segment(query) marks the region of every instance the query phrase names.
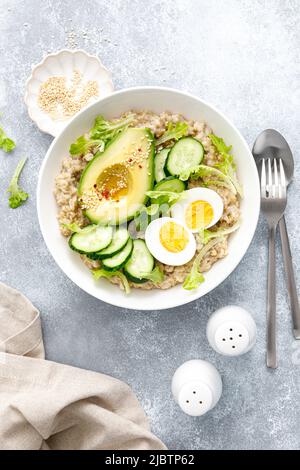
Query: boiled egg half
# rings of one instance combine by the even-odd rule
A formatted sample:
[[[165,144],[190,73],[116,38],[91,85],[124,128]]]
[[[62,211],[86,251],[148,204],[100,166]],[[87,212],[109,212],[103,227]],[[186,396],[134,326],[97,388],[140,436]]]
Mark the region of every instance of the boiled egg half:
[[[148,248],[152,255],[160,262],[172,266],[179,266],[185,264],[193,258],[196,250],[196,242],[192,233],[185,224],[170,217],[163,217],[152,221],[148,226],[145,233],[145,241]]]
[[[193,233],[197,232],[201,229],[208,228],[216,224],[222,215],[224,206],[222,198],[213,190],[206,188],[191,188],[184,192],[184,197],[171,207],[171,216],[185,224]]]

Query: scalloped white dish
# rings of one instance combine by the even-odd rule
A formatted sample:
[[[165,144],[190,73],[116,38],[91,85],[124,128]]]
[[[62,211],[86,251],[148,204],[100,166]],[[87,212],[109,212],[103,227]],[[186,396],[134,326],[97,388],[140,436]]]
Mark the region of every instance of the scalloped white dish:
[[[86,292],[101,300],[113,305],[130,309],[149,310],[172,308],[196,300],[214,289],[228,277],[242,259],[248,248],[254,234],[258,219],[260,204],[260,195],[258,175],[254,160],[246,142],[238,130],[222,113],[206,102],[187,93],[172,89],[157,87],[139,87],[119,91],[95,103],[76,115],[64,130],[52,143],[42,164],[39,176],[37,192],[37,207],[39,221],[44,240],[56,262],[67,276],[78,286]],[[195,120],[200,119],[208,123],[217,135],[221,135],[226,142],[231,142],[237,165],[239,182],[243,185],[244,197],[241,203],[242,222],[240,228],[230,236],[228,255],[216,263],[205,275],[205,281],[199,288],[192,291],[184,290],[180,284],[167,290],[157,289],[149,290],[133,289],[128,296],[116,286],[103,279],[96,282],[91,275],[90,271],[84,267],[80,258],[74,251],[70,250],[65,238],[60,232],[57,219],[57,207],[53,192],[56,178],[60,170],[62,160],[67,153],[71,143],[91,128],[97,115],[102,114],[107,120],[120,115],[129,110],[149,110],[158,114],[167,110]]]
[[[43,111],[39,105],[38,100],[40,88],[43,83],[51,77],[65,77],[69,83],[72,79],[75,70],[81,73],[82,83],[92,80],[97,82],[98,86],[98,94],[90,98],[85,108],[94,102],[111,94],[114,90],[111,74],[104,66],[98,58],[89,54],[82,50],[69,50],[65,49],[55,53],[47,55],[40,63],[33,68],[32,73],[26,83],[26,90],[24,99],[27,106],[29,115],[39,128],[41,130],[53,136],[57,136],[75,115],[62,119],[53,119],[50,115]]]

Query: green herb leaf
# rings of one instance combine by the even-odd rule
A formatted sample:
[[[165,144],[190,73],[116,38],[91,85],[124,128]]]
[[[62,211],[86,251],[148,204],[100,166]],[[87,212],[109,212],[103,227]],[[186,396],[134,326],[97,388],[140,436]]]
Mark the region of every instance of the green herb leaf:
[[[195,258],[192,267],[190,274],[186,278],[183,284],[183,288],[187,290],[192,290],[198,288],[200,284],[204,282],[205,279],[202,273],[199,271],[201,263],[205,255],[209,252],[212,247],[223,240],[222,236],[214,239],[209,242],[203,247]]]
[[[167,129],[162,135],[156,142],[156,146],[158,146],[170,140],[177,140],[187,135],[188,131],[188,126],[187,122],[184,122],[180,121],[176,123],[169,122],[167,126]]]
[[[0,126],[0,148],[4,150],[7,153],[11,152],[15,147],[16,145],[14,141],[8,137],[2,128]]]
[[[101,269],[92,270],[92,273],[95,280],[97,280],[101,278],[102,277],[109,279],[113,277],[118,277],[120,280],[124,289],[125,293],[128,294],[130,293],[130,288],[129,283],[125,275],[120,271],[107,271],[103,269],[99,268]]]
[[[29,196],[27,193],[22,190],[18,183],[19,178],[23,168],[26,162],[26,159],[21,159],[16,168],[7,191],[8,192],[10,193],[9,200],[9,206],[12,208],[16,208],[23,204],[28,198]]]
[[[164,274],[163,272],[159,266],[156,266],[151,273],[142,273],[141,275],[143,279],[147,279],[153,282],[153,283],[157,283],[162,282],[164,278]]]

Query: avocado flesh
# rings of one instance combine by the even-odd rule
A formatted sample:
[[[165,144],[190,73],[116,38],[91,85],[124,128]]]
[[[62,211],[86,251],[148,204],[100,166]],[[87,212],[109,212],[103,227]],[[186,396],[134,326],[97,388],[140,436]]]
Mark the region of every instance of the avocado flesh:
[[[94,223],[117,225],[133,218],[147,200],[146,192],[152,189],[154,169],[153,170],[155,148],[154,143],[154,138],[150,130],[143,128],[129,128],[124,131],[109,145],[105,151],[94,158],[87,166],[82,174],[78,189],[79,200],[86,216]]]

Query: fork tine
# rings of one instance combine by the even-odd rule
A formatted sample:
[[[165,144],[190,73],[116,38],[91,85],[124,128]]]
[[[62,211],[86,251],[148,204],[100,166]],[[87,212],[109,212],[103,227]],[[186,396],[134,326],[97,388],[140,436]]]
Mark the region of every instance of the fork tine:
[[[269,194],[269,197],[275,197],[274,189],[275,189],[272,183],[272,171],[271,164],[271,160],[269,157],[268,161],[267,182],[267,190]]]
[[[266,196],[266,174],[265,161],[266,160],[262,159],[261,177],[261,196],[265,198]]]
[[[286,182],[285,173],[282,161],[282,159],[279,160],[280,176],[280,197],[286,197]]]
[[[279,179],[278,176],[277,162],[275,158],[274,158],[273,162],[274,172],[274,188],[273,186],[274,197],[280,197]]]

